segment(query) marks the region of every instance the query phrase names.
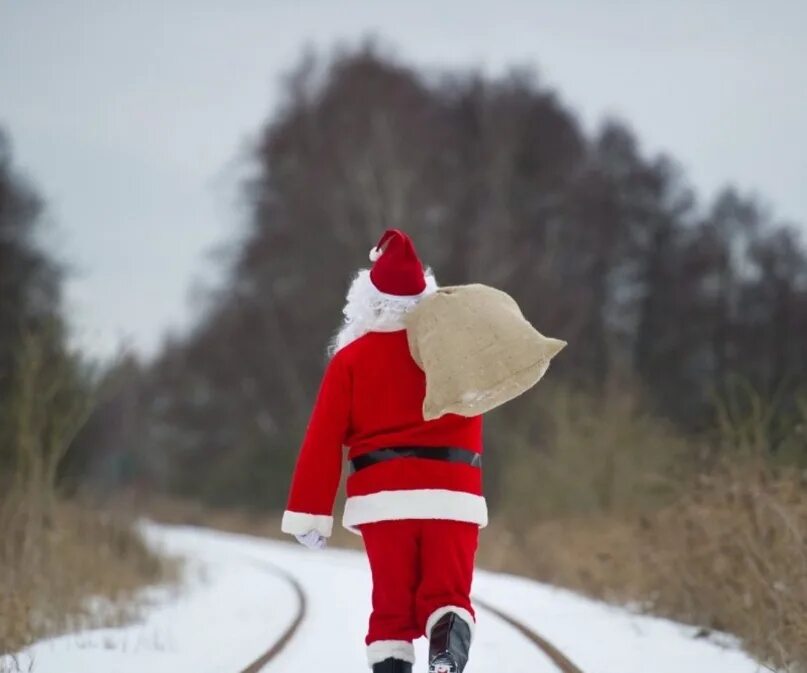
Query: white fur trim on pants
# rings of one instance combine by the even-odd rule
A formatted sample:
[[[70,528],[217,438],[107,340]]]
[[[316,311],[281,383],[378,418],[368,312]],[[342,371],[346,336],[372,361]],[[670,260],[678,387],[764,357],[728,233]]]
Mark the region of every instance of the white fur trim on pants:
[[[313,530],[325,537],[331,537],[333,522],[333,517],[328,515],[323,515],[303,513],[286,510],[283,515],[282,519],[281,528],[282,532],[294,535],[302,535]]]
[[[380,640],[370,643],[367,647],[367,655],[368,663],[370,667],[389,658],[393,658],[415,664],[415,654],[413,645],[410,641],[396,640]]]
[[[469,625],[471,635],[471,639],[473,639],[475,628],[475,621],[470,612],[462,607],[449,605],[439,608],[430,614],[426,622],[425,633],[426,637],[430,638],[431,632],[436,623],[445,615],[452,612]]]
[[[443,519],[475,523],[482,527],[486,526],[488,521],[487,505],[484,497],[470,493],[443,489],[416,489],[408,490],[381,491],[373,494],[349,497],[346,501],[343,518],[343,526],[355,533],[359,533],[357,526],[366,523],[390,520],[413,519]]]

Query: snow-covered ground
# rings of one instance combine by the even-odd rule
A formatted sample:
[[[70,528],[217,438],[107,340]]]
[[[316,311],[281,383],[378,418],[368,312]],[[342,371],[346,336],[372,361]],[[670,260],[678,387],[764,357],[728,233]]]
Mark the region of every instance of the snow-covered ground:
[[[355,672],[367,670],[363,640],[370,598],[369,568],[363,554],[341,550],[310,551],[298,545],[189,527],[170,527],[148,523],[143,525],[148,538],[167,552],[189,558],[187,581],[180,591],[152,590],[145,593],[151,601],[140,622],[119,628],[102,629],[44,640],[18,655],[19,670],[35,673],[239,673],[270,647],[294,618],[298,600],[293,589],[272,567],[284,569],[298,579],[307,593],[308,614],[287,647],[263,669],[266,673],[301,671]],[[480,571],[476,575],[474,594],[519,619],[554,644],[586,673],[752,673],[763,669],[734,646],[694,638],[695,629],[664,620],[644,617],[526,579]],[[494,616],[479,610],[477,633],[466,673],[501,671],[509,673],[557,673],[557,668],[526,638]],[[425,670],[425,640],[418,642],[416,670]]]

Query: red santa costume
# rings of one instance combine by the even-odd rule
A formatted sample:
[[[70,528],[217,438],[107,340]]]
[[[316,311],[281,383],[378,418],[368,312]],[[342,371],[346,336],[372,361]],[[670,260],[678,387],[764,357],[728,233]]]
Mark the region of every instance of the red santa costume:
[[[378,671],[409,671],[414,658],[412,640],[422,635],[431,636],[433,660],[465,628],[465,654],[455,655],[454,668],[432,663],[432,670],[463,670],[475,620],[469,597],[479,528],[487,524],[487,507],[481,489],[482,418],[450,414],[425,422],[422,415],[426,376],[411,357],[402,317],[438,286],[429,270],[425,271],[408,236],[395,229],[386,231],[371,253],[372,269],[359,271],[348,292],[344,324],[331,345],[332,357],[327,365],[298,457],[282,526],[284,532],[300,536],[314,531],[325,538],[332,534],[332,511],[342,469],[344,445],[352,469],[346,483],[347,497],[342,524],[363,537],[373,578],[373,607],[366,640],[369,665]]]

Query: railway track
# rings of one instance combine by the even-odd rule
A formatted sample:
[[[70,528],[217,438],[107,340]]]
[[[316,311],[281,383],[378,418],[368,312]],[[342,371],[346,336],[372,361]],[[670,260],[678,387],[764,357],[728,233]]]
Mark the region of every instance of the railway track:
[[[284,569],[267,561],[251,558],[250,562],[274,574],[285,581],[292,587],[297,599],[297,605],[294,617],[289,625],[270,647],[239,673],[258,673],[278,655],[282,652],[294,636],[306,617],[308,603],[305,591],[299,581],[290,573]],[[507,624],[529,640],[552,661],[561,673],[584,673],[566,655],[548,640],[536,632],[530,627],[511,615],[481,598],[474,596],[473,601],[476,606],[494,616]]]
[[[474,604],[503,621],[523,635],[545,653],[548,658],[553,662],[562,673],[584,673],[573,662],[548,640],[517,619],[503,611],[493,606],[486,601],[475,596],[473,600]]]
[[[307,615],[307,597],[301,584],[293,575],[280,567],[263,560],[250,559],[250,561],[263,569],[268,570],[288,583],[295,593],[297,605],[294,618],[276,641],[268,649],[239,673],[257,673],[281,652],[282,652],[294,636]]]

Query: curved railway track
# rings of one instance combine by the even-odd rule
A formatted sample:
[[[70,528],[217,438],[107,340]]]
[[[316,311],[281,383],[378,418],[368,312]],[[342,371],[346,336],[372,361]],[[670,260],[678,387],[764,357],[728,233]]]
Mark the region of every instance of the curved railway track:
[[[555,664],[562,673],[584,673],[573,662],[548,640],[520,621],[503,611],[493,606],[484,600],[474,596],[473,601],[477,606],[492,614],[512,627],[523,635],[545,653],[548,658]]]
[[[297,607],[294,618],[276,641],[268,649],[239,673],[257,673],[282,651],[294,636],[307,615],[307,597],[301,584],[293,575],[280,567],[266,561],[254,559],[250,559],[251,562],[283,579],[293,588],[297,601]]]
[[[305,591],[300,583],[292,574],[280,567],[267,561],[250,558],[251,563],[271,572],[285,581],[292,587],[297,599],[297,606],[294,617],[289,625],[269,648],[239,673],[258,673],[278,655],[282,652],[294,636],[307,615],[307,599]],[[475,595],[473,601],[475,605],[506,623],[533,643],[552,661],[561,673],[584,673],[571,660],[549,641],[518,619]]]

